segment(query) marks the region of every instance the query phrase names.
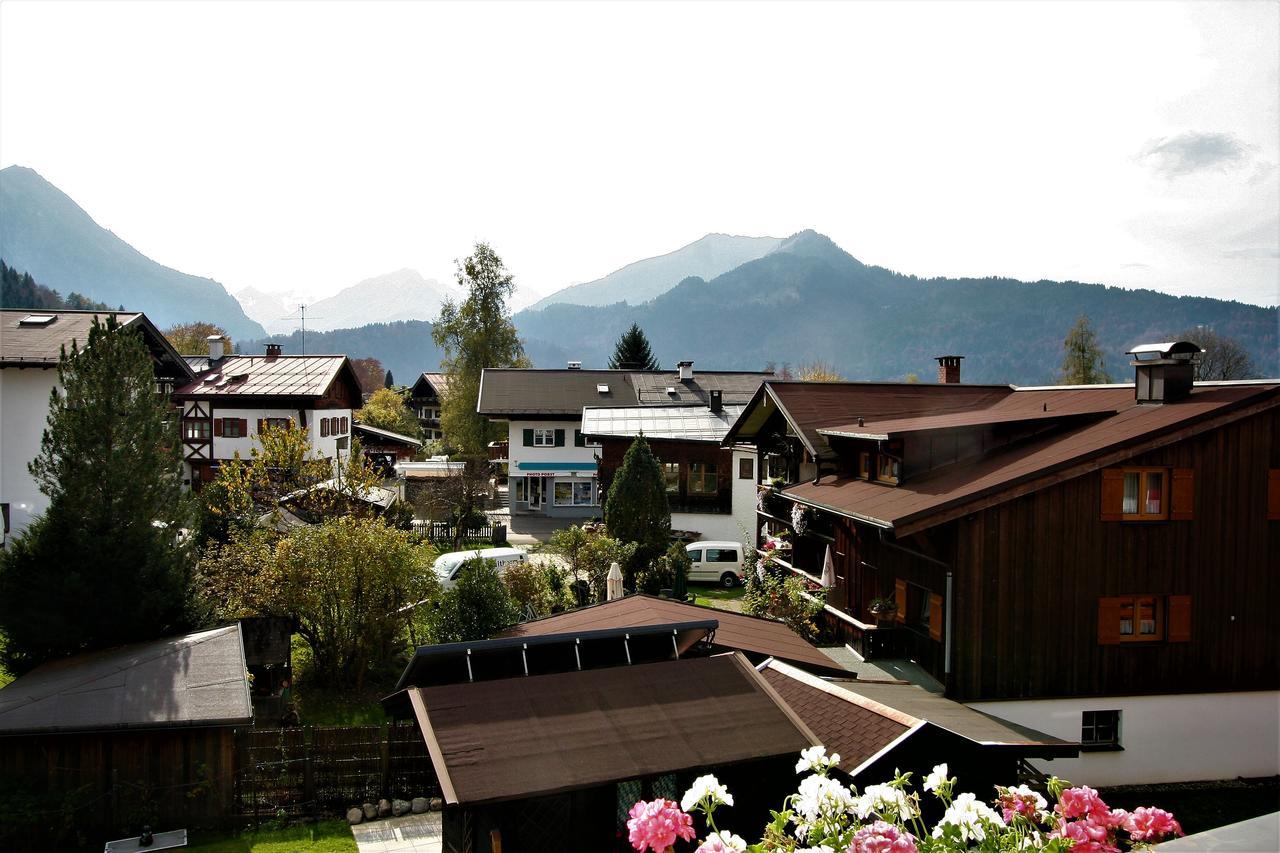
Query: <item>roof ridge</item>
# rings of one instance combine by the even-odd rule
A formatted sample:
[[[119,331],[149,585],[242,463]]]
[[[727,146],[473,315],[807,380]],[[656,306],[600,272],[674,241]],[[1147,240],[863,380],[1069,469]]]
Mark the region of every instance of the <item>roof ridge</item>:
[[[900,724],[910,727],[926,721],[846,689],[836,687],[821,679],[791,665],[771,657],[758,666],[760,670],[771,668],[792,679],[824,692],[840,700],[849,702]]]

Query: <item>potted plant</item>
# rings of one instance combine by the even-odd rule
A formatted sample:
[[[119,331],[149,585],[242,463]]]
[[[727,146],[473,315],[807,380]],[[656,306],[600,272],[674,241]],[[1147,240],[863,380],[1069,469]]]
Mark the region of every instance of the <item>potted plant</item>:
[[[898,609],[895,599],[888,597],[878,597],[873,600],[868,608],[871,614],[876,617],[877,626],[883,628],[894,626]]]

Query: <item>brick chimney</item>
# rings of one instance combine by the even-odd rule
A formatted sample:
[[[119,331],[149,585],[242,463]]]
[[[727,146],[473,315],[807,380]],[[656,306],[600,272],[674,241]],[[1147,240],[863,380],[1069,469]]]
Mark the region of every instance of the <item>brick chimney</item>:
[[[938,363],[937,383],[942,384],[960,384],[960,362],[965,356],[953,355],[945,355],[934,358]]]
[[[267,358],[274,358],[279,357],[282,353],[282,345],[278,343],[268,343],[266,346],[266,351],[265,353]]]

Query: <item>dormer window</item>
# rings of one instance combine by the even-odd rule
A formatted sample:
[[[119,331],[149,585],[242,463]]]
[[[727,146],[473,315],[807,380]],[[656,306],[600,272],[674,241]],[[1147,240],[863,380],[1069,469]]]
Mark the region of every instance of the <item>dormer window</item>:
[[[857,476],[862,479],[867,480],[871,480],[871,457],[872,455],[870,451],[862,451],[858,453],[858,461]]]
[[[900,460],[882,453],[877,455],[876,481],[886,483],[897,485],[899,481],[901,464]]]

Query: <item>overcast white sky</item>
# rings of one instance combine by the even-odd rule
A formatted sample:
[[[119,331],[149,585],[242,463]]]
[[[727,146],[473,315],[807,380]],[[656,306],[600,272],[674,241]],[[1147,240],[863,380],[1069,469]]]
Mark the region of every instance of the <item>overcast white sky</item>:
[[[8,0],[0,5],[0,163],[33,167],[79,202],[99,222],[163,264],[218,279],[233,291],[247,286],[323,294],[405,265],[445,281],[476,239],[489,240],[529,291],[543,294],[693,241],[707,232],[784,236],[807,227],[825,233],[862,261],[920,275],[985,275],[1082,280],[1271,304],[1280,302],[1280,9],[1276,2],[1226,3],[660,3],[42,3]]]

